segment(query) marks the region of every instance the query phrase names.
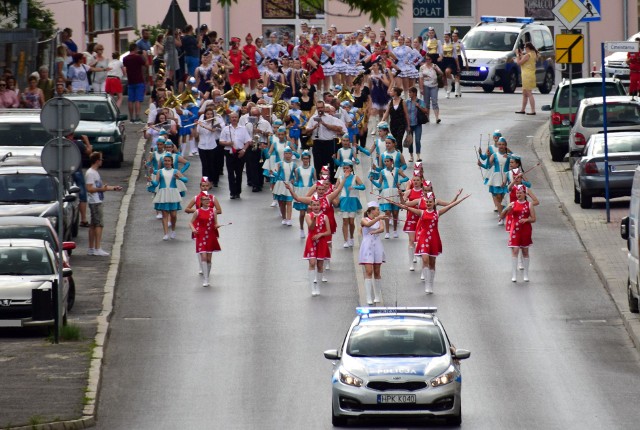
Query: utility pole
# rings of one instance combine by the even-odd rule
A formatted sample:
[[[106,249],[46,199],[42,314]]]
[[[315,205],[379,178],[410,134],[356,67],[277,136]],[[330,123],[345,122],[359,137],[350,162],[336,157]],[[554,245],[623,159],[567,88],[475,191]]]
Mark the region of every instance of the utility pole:
[[[19,17],[18,28],[25,29],[27,28],[28,12],[28,0],[21,0],[19,7]]]

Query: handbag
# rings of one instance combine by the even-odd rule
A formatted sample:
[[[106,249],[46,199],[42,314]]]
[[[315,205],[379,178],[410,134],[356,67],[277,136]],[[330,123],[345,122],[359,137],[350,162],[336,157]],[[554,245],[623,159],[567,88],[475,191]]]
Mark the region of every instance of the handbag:
[[[413,137],[412,133],[407,133],[403,141],[403,147],[408,148],[409,148],[412,146],[413,142]]]
[[[437,72],[438,88],[444,88],[445,86],[445,78],[444,73],[441,72]]]
[[[428,122],[428,118],[427,116],[421,109],[417,108],[417,121],[419,125],[422,125]]]

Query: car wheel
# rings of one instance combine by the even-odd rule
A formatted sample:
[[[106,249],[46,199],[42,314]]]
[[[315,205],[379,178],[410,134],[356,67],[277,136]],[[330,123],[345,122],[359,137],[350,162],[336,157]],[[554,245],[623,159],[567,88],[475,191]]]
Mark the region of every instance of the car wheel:
[[[343,416],[339,415],[335,415],[334,411],[334,407],[332,405],[332,425],[335,427],[345,427],[347,424],[347,418]]]
[[[72,276],[69,279],[69,291],[67,303],[67,311],[71,311],[75,303],[76,292],[75,283]]]
[[[493,92],[493,91],[495,87],[491,85],[483,85],[482,88],[485,93],[489,93]]]
[[[538,86],[538,88],[541,94],[546,94],[550,93],[553,87],[554,83],[554,76],[552,71],[551,70],[547,70],[545,74],[545,76],[542,85]]]
[[[581,200],[579,191],[574,187],[574,203],[579,204]]]
[[[629,308],[630,312],[635,313],[639,313],[640,311],[639,306],[638,299],[634,297],[631,288],[630,281],[628,278],[627,284],[628,300]]]
[[[518,77],[516,72],[515,71],[511,71],[507,77],[507,78],[503,85],[503,92],[506,93],[514,93],[517,87],[518,81]]]
[[[592,196],[586,194],[581,188],[580,193],[580,204],[581,208],[585,209],[589,209],[592,208]]]
[[[566,153],[562,148],[558,148],[552,144],[551,139],[549,145],[552,161],[556,162],[560,162],[564,160],[564,157]]]

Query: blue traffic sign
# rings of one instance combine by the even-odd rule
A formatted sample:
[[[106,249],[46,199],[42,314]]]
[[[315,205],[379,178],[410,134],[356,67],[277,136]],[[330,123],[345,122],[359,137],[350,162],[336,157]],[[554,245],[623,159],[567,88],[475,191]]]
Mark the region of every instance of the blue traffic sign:
[[[600,0],[581,0],[589,12],[582,18],[581,22],[590,22],[601,21],[601,4]]]

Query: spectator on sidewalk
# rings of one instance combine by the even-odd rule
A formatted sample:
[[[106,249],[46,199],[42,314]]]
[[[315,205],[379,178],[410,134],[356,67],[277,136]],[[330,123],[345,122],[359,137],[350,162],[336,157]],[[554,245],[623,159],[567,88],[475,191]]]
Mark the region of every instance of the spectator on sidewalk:
[[[15,92],[9,90],[7,84],[6,79],[0,79],[0,108],[15,108],[19,107],[20,103],[18,98]]]
[[[45,65],[39,67],[38,72],[39,77],[37,87],[41,89],[44,95],[45,102],[52,98],[54,93],[54,83],[49,74],[49,68]]]
[[[91,167],[86,171],[85,178],[88,194],[88,200],[91,218],[89,230],[89,247],[87,255],[102,256],[108,256],[111,255],[101,248],[101,242],[104,223],[103,203],[104,201],[104,192],[109,191],[121,191],[123,187],[103,184],[98,170],[102,166],[103,157],[101,152],[94,152],[89,156]]]
[[[135,42],[129,45],[129,54],[123,58],[123,63],[127,75],[128,83],[128,103],[129,117],[132,123],[141,123],[140,115],[141,103],[144,101],[145,89],[143,69],[147,66],[144,58],[137,53],[138,48]]]

